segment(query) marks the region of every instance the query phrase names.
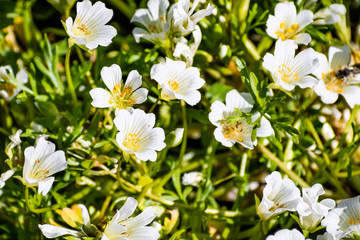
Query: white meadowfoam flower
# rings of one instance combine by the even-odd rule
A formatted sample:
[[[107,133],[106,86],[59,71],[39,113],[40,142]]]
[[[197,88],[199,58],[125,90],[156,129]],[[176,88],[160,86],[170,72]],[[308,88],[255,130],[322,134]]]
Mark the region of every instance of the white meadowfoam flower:
[[[10,101],[17,95],[18,95],[21,90],[11,83],[7,82],[11,77],[15,77],[11,66],[7,65],[7,66],[0,67],[0,96],[2,96],[6,101]],[[14,79],[18,84],[23,85],[28,82],[28,75],[25,70],[20,70],[16,75],[15,79]]]
[[[115,125],[120,132],[116,135],[116,140],[122,150],[126,153],[130,154],[134,154],[138,160],[147,161],[147,160],[154,161],[157,159],[157,155],[156,151],[161,151],[166,145],[164,142],[165,138],[165,134],[163,129],[159,127],[154,128],[155,122],[155,115],[152,113],[147,114],[142,110],[136,109],[131,113],[127,110],[123,109],[119,110],[114,120]]]
[[[140,88],[142,83],[141,76],[136,70],[130,72],[126,81],[123,85],[122,78],[122,74],[121,70],[119,66],[114,64],[109,67],[103,67],[101,71],[101,76],[103,80],[109,91],[101,88],[96,88],[91,90],[90,94],[93,99],[91,105],[98,108],[102,108],[113,107],[119,109],[126,109],[130,108],[133,104],[140,104],[144,102],[147,98],[148,90],[144,88]]]
[[[351,51],[349,46],[345,45],[340,47],[329,47],[329,62],[325,55],[320,53],[315,53],[319,61],[319,67],[313,72],[316,77],[320,80],[318,84],[314,89],[316,93],[320,96],[323,103],[327,104],[331,104],[335,102],[338,98],[339,94],[343,96],[350,107],[353,108],[356,104],[360,104],[360,87],[353,84],[358,84],[357,76],[348,73],[352,70],[347,70],[348,68],[351,56]]]
[[[201,99],[201,94],[197,89],[201,88],[204,85],[205,81],[200,77],[200,73],[198,69],[194,67],[186,67],[186,63],[182,61],[174,61],[166,57],[166,62],[154,65],[151,69],[151,78],[158,82],[158,83],[162,89],[161,94],[161,98],[165,100],[180,99],[184,100],[187,103],[192,106],[197,104]]]
[[[148,9],[138,9],[135,13],[130,22],[136,22],[142,25],[142,28],[138,27],[134,28],[133,33],[136,42],[140,42],[140,38],[147,40],[156,44],[165,44],[167,40],[167,36],[169,32],[170,26],[167,22],[166,17],[167,9],[169,5],[169,0],[149,0],[147,4]]]
[[[287,229],[277,231],[274,235],[267,236],[266,240],[305,240],[305,238],[303,234],[296,229],[289,230]]]
[[[183,177],[182,178],[182,184],[185,186],[190,185],[196,187],[198,187],[200,182],[204,179],[203,173],[199,172],[191,172],[189,173],[184,173]]]
[[[360,196],[357,197],[345,199],[338,204],[336,208],[332,209],[325,218],[321,221],[321,225],[325,227],[327,232],[335,237],[336,239],[353,238],[354,235],[360,235]]]
[[[209,3],[207,7],[208,8],[200,10],[195,13],[194,12],[198,5],[201,0],[194,0],[194,1],[190,9],[190,0],[180,0],[172,6],[169,11],[169,15],[171,16],[171,20],[173,24],[174,31],[178,31],[184,36],[195,30],[195,27],[198,22],[205,17],[210,15],[215,7]]]
[[[257,212],[260,217],[264,220],[267,220],[286,211],[296,211],[297,204],[301,202],[300,191],[290,179],[282,179],[280,172],[275,171],[265,178],[267,184],[263,191],[263,197],[258,207]]]
[[[266,24],[267,28],[266,31],[269,36],[275,39],[279,39],[283,41],[288,40],[296,44],[303,44],[307,45],[311,40],[310,34],[304,33],[299,33],[302,29],[313,21],[313,13],[309,10],[304,10],[298,13],[297,15],[295,6],[293,2],[286,2],[282,3],[278,3],[275,8],[275,16],[271,15],[270,14]]]
[[[4,187],[5,186],[5,182],[15,173],[15,170],[13,169],[11,169],[1,174],[0,179],[0,189]]]
[[[342,4],[331,4],[330,6],[325,8],[321,9],[314,14],[314,20],[315,20],[313,24],[322,25],[334,24],[339,22],[341,21],[341,17],[345,15],[346,13],[346,9],[344,5]]]
[[[67,162],[65,158],[65,154],[62,150],[55,151],[55,144],[45,140],[44,138],[40,138],[37,142],[36,147],[31,146],[26,148],[24,152],[25,157],[25,161],[23,171],[23,178],[25,185],[30,186],[38,186],[38,190],[40,194],[46,196],[50,189],[53,183],[55,178],[50,176],[60,171],[64,170],[67,166]]]
[[[318,65],[318,61],[314,50],[310,48],[302,51],[295,56],[296,45],[295,45],[288,41],[284,41],[277,40],[275,48],[274,55],[267,53],[264,57],[263,67],[268,70],[271,74],[276,86],[288,91],[292,91],[297,85],[301,88],[313,87],[318,83],[317,79],[309,75],[311,73],[315,70]]]
[[[325,199],[319,202],[318,201],[319,196],[324,194],[325,192],[323,189],[322,185],[317,183],[310,188],[302,188],[303,201],[298,204],[297,208],[298,214],[299,212],[300,224],[302,229],[311,232],[316,229],[321,220],[328,214],[329,210],[333,209],[336,204],[334,200],[330,199]]]
[[[76,8],[77,10],[77,14],[74,22],[70,16],[66,21],[66,29],[67,33],[72,41],[76,44],[82,47],[92,50],[98,47],[98,45],[103,46],[108,46],[112,42],[112,38],[116,36],[117,32],[115,28],[109,25],[105,24],[109,22],[113,15],[113,10],[106,8],[104,3],[98,1],[93,6],[90,0],[85,0],[81,2],[77,2]]]
[[[77,237],[84,237],[88,236],[84,233],[83,228],[79,229],[80,231],[69,229],[62,227],[55,226],[50,224],[39,224],[38,226],[42,232],[43,235],[47,238],[56,238],[62,236],[69,235]],[[87,209],[84,205],[80,204],[78,206],[81,210],[81,214],[82,218],[80,223],[81,224],[85,226],[85,228],[91,228],[91,225],[89,213]]]
[[[214,132],[215,139],[227,147],[232,147],[237,142],[247,148],[252,149],[256,146],[257,140],[252,141],[251,137],[254,126],[255,125],[247,123],[246,118],[239,118],[237,122],[225,121],[230,117],[241,115],[235,110],[237,109],[245,114],[251,111],[253,107],[254,101],[249,93],[240,93],[235,89],[228,92],[226,96],[226,105],[219,101],[215,101],[211,106],[211,111],[209,114],[209,119],[211,123],[217,127]],[[256,129],[256,137],[266,137],[274,134],[274,132],[269,121],[263,116],[260,121],[260,127]],[[252,115],[252,122],[255,122],[260,117],[260,113],[257,112]]]
[[[153,221],[156,215],[152,207],[148,207],[141,213],[135,217],[129,218],[133,213],[136,209],[138,203],[133,197],[129,197],[123,206],[117,212],[113,218],[106,227],[101,240],[138,240],[140,239],[155,240],[159,239],[160,235],[158,231],[155,227],[151,226],[146,226]]]
[[[193,62],[193,59],[202,39],[202,35],[199,26],[195,25],[195,30],[191,33],[193,34],[194,42],[189,44],[187,39],[183,37],[180,40],[176,45],[173,55],[175,57],[179,59],[180,59],[182,55],[186,60],[187,67],[188,66],[192,66]]]

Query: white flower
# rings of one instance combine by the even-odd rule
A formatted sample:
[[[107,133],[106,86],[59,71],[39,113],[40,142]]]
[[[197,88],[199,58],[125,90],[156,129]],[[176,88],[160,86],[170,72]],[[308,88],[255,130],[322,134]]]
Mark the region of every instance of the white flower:
[[[223,121],[231,117],[236,116],[240,116],[236,109],[237,109],[244,113],[247,113],[251,111],[253,107],[254,101],[249,93],[239,93],[235,89],[228,92],[226,96],[226,105],[219,101],[215,101],[211,106],[211,111],[209,114],[209,119],[211,123],[217,127],[214,132],[215,139],[227,147],[231,147],[237,142],[247,148],[252,149],[257,144],[257,140],[252,141],[251,137],[254,125],[247,123],[246,118],[239,118],[237,122]],[[260,121],[260,127],[256,129],[256,137],[266,137],[274,134],[274,132],[269,121],[263,116]],[[252,122],[254,122],[261,116],[258,112],[252,115]]]
[[[344,5],[342,4],[331,4],[330,6],[325,8],[321,9],[314,14],[314,24],[324,25],[325,24],[333,24],[337,23],[341,21],[341,16],[342,16],[346,14],[346,9]]]
[[[198,22],[205,17],[210,15],[215,7],[209,4],[206,9],[203,9],[194,13],[194,12],[200,1],[201,0],[194,0],[191,9],[190,6],[190,0],[180,0],[172,6],[169,11],[173,25],[174,31],[178,31],[184,36],[195,30],[195,27]]]
[[[205,81],[200,77],[200,73],[198,69],[194,67],[186,67],[186,63],[182,61],[174,61],[166,57],[166,62],[154,65],[151,69],[151,78],[158,82],[158,83],[162,89],[161,94],[161,98],[165,100],[180,99],[184,100],[187,103],[192,106],[198,103],[201,99],[201,94],[197,89],[201,88],[204,85]]]
[[[320,96],[323,103],[327,104],[331,104],[337,101],[339,94],[340,94],[344,97],[350,107],[353,108],[356,104],[360,104],[360,88],[354,84],[358,84],[357,78],[351,74],[346,77],[347,68],[349,64],[351,56],[351,52],[349,46],[345,45],[341,47],[329,47],[329,62],[325,55],[320,53],[315,53],[319,61],[319,67],[313,72],[316,77],[320,80],[318,84],[314,89],[316,93]]]
[[[168,134],[173,136],[173,141],[170,142],[171,146],[171,147],[175,147],[179,145],[181,142],[183,138],[184,128],[176,128],[175,130],[170,132],[170,133]]]
[[[76,9],[77,7],[77,13],[74,23],[72,18],[70,16],[66,21],[66,29],[67,33],[73,42],[80,46],[84,47],[88,49],[92,50],[98,47],[98,45],[103,46],[108,46],[112,42],[112,38],[116,36],[117,32],[115,28],[109,25],[104,25],[109,22],[113,15],[113,11],[105,7],[105,4],[99,1],[92,5],[91,0],[84,0],[81,2],[77,2]]]
[[[0,67],[0,94],[6,101],[10,101],[17,95],[18,95],[21,90],[11,83],[8,82],[9,79],[14,77],[14,74],[11,66],[7,65],[7,66]],[[25,70],[20,70],[16,75],[15,79],[14,79],[19,85],[23,85],[28,82],[28,75]]]
[[[122,74],[121,70],[119,66],[114,64],[109,67],[103,67],[101,71],[101,76],[103,80],[109,91],[101,88],[96,88],[91,90],[90,94],[93,99],[92,106],[100,108],[114,107],[119,109],[128,108],[135,104],[140,104],[144,102],[147,98],[148,90],[144,88],[140,88],[142,83],[141,76],[136,70],[130,72],[126,81],[123,86],[122,79]]]
[[[296,211],[296,208],[299,202],[301,202],[300,191],[290,179],[282,179],[280,173],[275,171],[265,178],[267,184],[263,191],[263,197],[258,207],[257,213],[262,219],[267,220],[286,211]]]
[[[24,153],[25,157],[25,161],[23,171],[23,177],[24,181],[27,186],[38,186],[39,188],[38,192],[45,196],[46,196],[50,189],[53,183],[55,178],[50,176],[60,171],[64,170],[67,166],[67,162],[65,158],[65,154],[62,150],[55,151],[55,144],[52,143],[42,138],[37,141],[36,147],[31,146],[26,148]]]
[[[186,186],[187,185],[191,185],[196,187],[200,185],[199,184],[203,179],[204,176],[203,175],[201,172],[191,172],[189,173],[184,173],[183,177],[182,178],[182,184]]]
[[[180,40],[176,45],[173,55],[175,57],[179,59],[180,59],[182,55],[186,60],[187,67],[188,66],[192,66],[193,62],[193,59],[198,48],[200,44],[202,37],[201,31],[199,27],[200,26],[195,26],[195,30],[192,32],[194,40],[194,42],[188,45],[188,41],[185,37],[180,38]]]
[[[301,232],[300,232],[296,229],[289,230],[287,229],[277,231],[274,235],[267,236],[266,240],[305,240],[305,238]]]
[[[302,188],[303,201],[298,204],[297,209],[300,219],[301,228],[310,232],[316,229],[321,220],[326,216],[331,209],[335,207],[335,201],[331,199],[325,199],[319,202],[318,201],[319,196],[324,194],[325,192],[323,189],[322,185],[317,183],[310,188]]]
[[[17,130],[15,134],[9,136],[9,138],[15,146],[20,145],[22,141],[21,142],[20,136],[22,132],[22,130],[20,129],[18,130]]]
[[[348,238],[352,238],[354,234],[360,235],[360,196],[357,197],[346,199],[342,201],[338,204],[336,208],[332,209],[328,214],[321,222],[322,226],[326,227],[326,231],[330,234],[334,236],[338,239]]]
[[[266,31],[269,36],[275,39],[280,39],[283,41],[288,40],[292,40],[293,43],[299,44],[303,44],[307,45],[311,40],[310,34],[304,33],[299,33],[302,29],[313,21],[313,13],[308,10],[304,10],[298,13],[297,15],[295,6],[293,2],[287,2],[283,3],[278,3],[275,8],[275,16],[271,15],[270,14],[266,24],[267,28]]]
[[[129,197],[123,206],[117,212],[113,218],[108,224],[105,229],[104,233],[101,240],[137,240],[142,239],[153,240],[157,240],[160,236],[159,232],[155,227],[151,226],[145,226],[152,222],[156,215],[152,207],[148,207],[141,213],[137,216],[133,218],[128,218],[133,214],[136,209],[138,203],[133,197]]]
[[[166,15],[167,9],[169,5],[169,0],[149,0],[147,4],[148,9],[138,9],[135,13],[130,22],[136,22],[142,25],[145,29],[137,27],[133,29],[133,34],[136,42],[140,42],[140,37],[145,39],[156,44],[158,43],[163,44],[167,41],[167,37],[170,27],[166,20]]]
[[[11,169],[1,174],[0,179],[0,188],[3,188],[5,185],[5,181],[7,181],[15,172],[15,170],[13,169]]]
[[[309,75],[311,73],[315,70],[318,64],[314,50],[310,48],[300,52],[300,53],[295,56],[296,45],[295,45],[288,41],[282,41],[278,40],[275,47],[274,55],[267,53],[264,57],[263,67],[268,70],[269,70],[276,85],[279,87],[288,91],[292,91],[297,85],[301,88],[312,87],[318,83],[317,79]]]
[[[114,120],[114,124],[115,124],[119,131],[119,132],[116,136],[116,140],[120,147],[123,151],[129,154],[134,154],[138,160],[147,161],[147,160],[154,161],[157,159],[157,155],[156,151],[160,151],[166,146],[164,142],[165,138],[165,134],[163,129],[158,127],[154,128],[155,122],[155,115],[152,113],[147,114],[142,110],[136,109],[131,113],[124,109],[119,110]]]
[[[56,238],[60,236],[69,235],[71,235],[77,237],[84,237],[88,236],[84,233],[83,228],[79,229],[80,231],[69,229],[62,227],[55,226],[50,224],[42,224],[44,225],[39,224],[38,226],[46,238]],[[81,210],[82,219],[78,219],[82,221],[80,222],[79,223],[85,226],[85,228],[91,228],[90,217],[87,209],[84,205],[80,204],[78,206]]]

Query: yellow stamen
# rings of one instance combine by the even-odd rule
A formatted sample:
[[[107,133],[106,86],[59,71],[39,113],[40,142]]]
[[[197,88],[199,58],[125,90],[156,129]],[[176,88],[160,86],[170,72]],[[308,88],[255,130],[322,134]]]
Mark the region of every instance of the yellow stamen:
[[[295,32],[298,28],[298,25],[297,24],[293,24],[292,27],[292,28]]]
[[[322,79],[325,80],[325,73],[322,73]]]
[[[113,94],[116,94],[121,91],[121,87],[119,85],[115,85],[113,89]]]
[[[285,27],[285,23],[283,22],[280,24],[280,28],[283,29]]]
[[[79,23],[80,19],[78,18],[76,22],[77,23]]]
[[[168,84],[169,84],[172,91],[176,91],[178,89],[179,85],[179,83],[175,81],[170,82],[172,81],[170,80],[169,79]]]

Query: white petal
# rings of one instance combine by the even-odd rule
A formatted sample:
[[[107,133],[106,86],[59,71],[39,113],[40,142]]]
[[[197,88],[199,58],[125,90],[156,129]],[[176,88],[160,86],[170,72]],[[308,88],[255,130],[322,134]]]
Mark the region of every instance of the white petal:
[[[315,78],[311,76],[306,76],[299,79],[297,83],[300,88],[311,88],[317,85],[319,81]]]
[[[321,101],[326,104],[331,104],[335,102],[338,98],[338,96],[339,94],[329,90],[326,87],[323,80],[321,79],[318,83],[314,88],[315,93],[321,97]]]
[[[139,88],[141,89],[138,89],[132,93],[130,98],[134,101],[134,104],[140,104],[144,102],[147,98],[148,92],[148,90],[144,88]]]
[[[279,19],[281,22],[288,23],[292,24],[291,23],[295,22],[296,16],[296,10],[295,6],[293,2],[285,2],[283,3],[278,3],[275,7],[275,17]]]
[[[80,232],[68,229],[62,227],[58,227],[53,225],[48,224],[44,224],[42,225],[40,224],[38,225],[44,236],[48,238],[54,238],[65,235],[70,235],[74,236],[79,237],[83,236]]]
[[[271,72],[273,72],[277,71],[276,61],[274,55],[270,54],[271,53],[266,53],[266,54],[263,59],[264,60],[262,66],[266,69]]]
[[[150,240],[156,240],[160,238],[160,235],[158,231],[155,227],[150,226],[146,226],[144,227],[140,227],[136,228],[133,232],[131,231],[129,235],[129,239],[134,240],[145,240],[143,239]]]
[[[346,13],[346,9],[344,5],[342,4],[331,4],[329,7],[331,10],[333,12],[340,15],[345,15]]]
[[[89,213],[87,209],[83,204],[82,204],[77,205],[81,208],[81,212],[83,223],[85,226],[90,227],[91,225],[90,217]]]
[[[217,141],[221,142],[221,144],[227,147],[232,147],[235,143],[235,141],[229,139],[224,137],[224,134],[222,133],[222,129],[221,127],[217,127],[214,131],[214,136]]]
[[[348,65],[350,61],[351,53],[350,47],[347,45],[343,45],[345,46],[337,47],[331,46],[329,49],[329,62],[332,70],[336,72],[343,66]]]
[[[300,12],[299,13],[296,17],[296,19],[295,21],[298,26],[298,31],[302,30],[305,26],[313,22],[313,13],[309,10],[304,10]]]
[[[118,215],[117,221],[121,221],[126,219],[130,217],[134,212],[136,209],[138,202],[134,198],[130,197],[128,197],[125,203],[118,211],[116,215]]]
[[[135,217],[127,220],[123,221],[123,223],[131,232],[131,229],[139,228],[140,227],[145,226],[153,221],[156,216],[157,216],[152,207],[147,207],[144,211]]]
[[[211,106],[211,111],[209,114],[209,119],[212,124],[216,126],[220,126],[219,120],[224,120],[224,116],[223,113],[226,109],[226,107],[223,103],[219,101],[215,101]]]
[[[121,69],[119,65],[114,64],[109,67],[103,67],[101,71],[101,76],[105,84],[110,91],[113,91],[114,87],[117,85],[121,87],[122,85],[122,73]]]
[[[269,121],[264,117],[262,117],[260,123],[260,127],[256,129],[257,137],[267,137],[271,135],[274,135],[274,131]]]
[[[47,194],[50,190],[53,183],[55,179],[54,177],[48,177],[41,181],[38,181],[38,190],[39,194],[42,194],[44,196],[48,195]]]
[[[302,44],[307,45],[311,40],[311,36],[307,33],[299,33],[292,38],[297,44]]]
[[[125,86],[127,88],[131,88],[132,90],[133,91],[137,89],[141,86],[142,83],[141,76],[138,72],[137,70],[132,70],[129,74],[126,81]]]
[[[345,99],[349,106],[352,108],[356,105],[360,105],[360,87],[356,86],[348,86],[344,88],[342,93],[340,93]]]
[[[247,113],[245,112],[250,112],[253,106],[254,102],[254,101],[249,93],[244,93],[238,94],[240,93],[236,90],[234,89],[230,91],[229,91],[226,96],[226,105],[227,109],[231,109],[231,110],[235,111],[235,108],[237,108],[242,112]]]
[[[94,100],[90,103],[93,107],[102,108],[106,108],[114,106],[115,105],[110,103],[110,102],[112,95],[107,91],[101,88],[94,88],[96,89],[92,89],[89,93],[93,99]]]

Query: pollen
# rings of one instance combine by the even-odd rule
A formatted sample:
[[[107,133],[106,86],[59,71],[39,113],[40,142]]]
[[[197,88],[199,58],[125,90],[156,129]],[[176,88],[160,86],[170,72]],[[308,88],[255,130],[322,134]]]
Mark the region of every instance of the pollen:
[[[178,89],[179,85],[179,83],[178,82],[169,80],[168,83],[172,91],[176,91]]]
[[[322,79],[325,80],[325,73],[322,73]]]
[[[350,225],[358,225],[356,224],[360,223],[360,218],[356,219],[350,218]]]
[[[285,23],[283,22],[280,24],[280,28],[283,29],[285,27]]]
[[[112,94],[118,94],[116,93],[121,92],[121,87],[119,85],[115,85],[112,92],[114,93]]]
[[[86,35],[92,34],[91,33],[89,30],[88,32],[88,28],[85,28],[87,27],[83,24],[79,27],[76,28],[78,29],[84,33]]]
[[[49,174],[49,171],[45,169],[40,170],[46,174]]]
[[[76,22],[77,23],[81,22],[80,21],[79,17]]]
[[[136,133],[128,133],[126,136],[125,141],[124,139],[123,145],[127,148],[135,152],[136,151],[137,151],[140,146],[141,140]]]

